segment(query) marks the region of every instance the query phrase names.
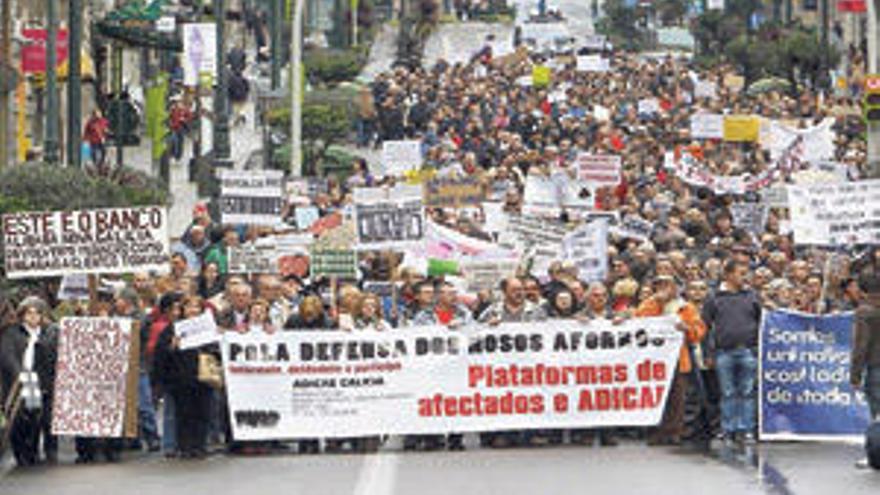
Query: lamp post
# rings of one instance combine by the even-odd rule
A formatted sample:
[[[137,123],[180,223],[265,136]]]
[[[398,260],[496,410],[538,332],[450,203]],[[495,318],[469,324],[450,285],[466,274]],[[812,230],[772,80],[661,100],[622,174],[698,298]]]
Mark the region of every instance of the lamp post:
[[[216,27],[216,47],[217,71],[218,79],[215,86],[214,105],[213,148],[215,166],[226,167],[230,166],[229,118],[228,85],[226,66],[225,41],[225,0],[214,0],[214,11]]]
[[[303,8],[305,0],[293,0],[294,4],[293,29],[291,45],[292,65],[292,75],[291,142],[291,173],[295,178],[302,174],[302,156],[301,152],[302,142],[302,99],[301,101],[303,83],[302,78],[302,34]]]
[[[878,53],[878,20],[877,16],[880,11],[880,0],[867,0],[868,13],[867,28],[868,53],[867,62],[867,72],[870,74],[877,74],[878,68],[878,57],[880,57],[880,53]],[[869,121],[867,125],[867,174],[868,178],[880,178],[880,124]]]
[[[2,30],[2,41],[0,41],[0,73],[4,74],[13,67],[11,56],[11,30],[12,26],[11,17],[11,0],[2,1],[2,13],[0,13],[0,30]],[[11,91],[7,91],[7,89],[0,85],[0,167],[3,167],[9,159],[10,155],[10,115],[9,108]]]
[[[46,69],[47,79],[46,91],[47,95],[46,132],[44,144],[44,155],[46,163],[55,164],[59,162],[58,148],[59,140],[59,108],[57,89],[57,45],[58,23],[57,0],[47,0],[47,20]]]
[[[82,118],[81,97],[81,51],[82,29],[82,0],[70,0],[69,7],[69,17],[68,84],[67,88],[68,94],[68,117],[67,156],[68,164],[77,168],[81,166],[81,122]]]
[[[280,85],[281,56],[282,24],[282,2],[285,0],[270,0],[271,6],[270,12],[271,48],[271,90],[277,90]]]

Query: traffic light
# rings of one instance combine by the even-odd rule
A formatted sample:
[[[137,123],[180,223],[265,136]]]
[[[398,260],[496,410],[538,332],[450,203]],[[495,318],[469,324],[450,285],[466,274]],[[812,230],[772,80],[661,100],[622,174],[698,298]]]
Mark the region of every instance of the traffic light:
[[[863,108],[865,120],[869,123],[875,123],[880,122],[880,75],[867,75],[865,81],[865,94],[863,100]]]

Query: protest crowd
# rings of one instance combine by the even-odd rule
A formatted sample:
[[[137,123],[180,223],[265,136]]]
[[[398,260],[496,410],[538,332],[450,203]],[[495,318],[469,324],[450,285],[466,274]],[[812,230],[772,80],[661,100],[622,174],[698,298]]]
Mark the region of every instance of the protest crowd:
[[[489,43],[466,64],[445,64],[413,71],[401,68],[380,75],[360,98],[359,143],[389,149],[382,164],[358,160],[350,177],[289,178],[280,193],[276,225],[256,225],[221,199],[217,208],[198,204],[188,230],[172,234],[170,269],[91,277],[86,291],[71,297],[53,281],[44,292],[5,302],[0,347],[1,397],[5,405],[22,372],[35,372],[39,395],[28,399],[9,430],[12,449],[19,466],[39,463],[40,441],[46,462],[57,462],[58,443],[51,425],[60,321],[66,317],[126,317],[138,322],[137,440],[94,436],[76,438],[77,463],[116,459],[131,445],[171,457],[198,458],[219,447],[233,453],[376,451],[388,436],[235,440],[221,372],[225,357],[217,341],[184,349],[175,326],[209,316],[220,335],[276,335],[288,332],[400,333],[426,326],[451,333],[521,322],[549,332],[555,320],[620,325],[633,319],[670,316],[683,339],[658,426],[521,429],[480,432],[481,445],[495,448],[569,443],[612,446],[621,441],[665,445],[719,438],[727,445],[756,442],[758,344],[762,314],[779,309],[819,315],[857,311],[849,383],[865,390],[872,417],[880,414],[880,332],[877,321],[880,287],[874,276],[880,257],[870,242],[800,243],[785,196],[786,184],[804,188],[857,180],[867,155],[858,113],[859,85],[825,94],[803,87],[796,98],[782,91],[749,92],[733,67],[701,71],[684,58],[587,50],[553,57],[518,49],[501,54]],[[403,435],[406,450],[464,449],[461,433]],[[296,245],[268,265],[255,252]]]

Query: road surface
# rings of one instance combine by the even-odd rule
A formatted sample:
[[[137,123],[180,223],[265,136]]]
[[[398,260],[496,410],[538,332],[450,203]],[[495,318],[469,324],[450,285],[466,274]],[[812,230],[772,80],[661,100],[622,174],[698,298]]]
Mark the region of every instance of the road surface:
[[[390,448],[373,455],[329,455],[307,456],[291,454],[253,457],[215,456],[202,461],[169,461],[157,455],[131,454],[120,464],[73,465],[68,454],[60,466],[13,470],[0,480],[0,492],[4,495],[61,494],[65,495],[128,494],[148,495],[203,494],[221,495],[238,493],[302,495],[390,495],[394,494],[445,495],[514,495],[586,493],[624,495],[629,494],[676,495],[692,493],[719,495],[765,494],[792,495],[875,495],[880,492],[880,472],[854,469],[853,462],[861,453],[858,447],[828,444],[759,445],[753,455],[700,451],[669,447],[646,447],[630,442],[615,448],[562,447],[535,449],[491,450],[474,448],[464,452],[412,453]]]

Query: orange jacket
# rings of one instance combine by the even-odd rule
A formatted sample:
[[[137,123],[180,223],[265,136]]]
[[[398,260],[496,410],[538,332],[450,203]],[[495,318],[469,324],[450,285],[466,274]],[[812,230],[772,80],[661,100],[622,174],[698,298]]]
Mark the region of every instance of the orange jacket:
[[[679,367],[679,371],[683,373],[691,372],[692,367],[690,356],[687,346],[688,343],[699,343],[705,337],[707,330],[705,323],[703,322],[697,309],[693,304],[685,302],[677,311],[680,320],[686,325],[685,340],[680,350]],[[635,313],[635,317],[655,317],[664,315],[664,308],[656,299],[652,297],[640,304]]]

